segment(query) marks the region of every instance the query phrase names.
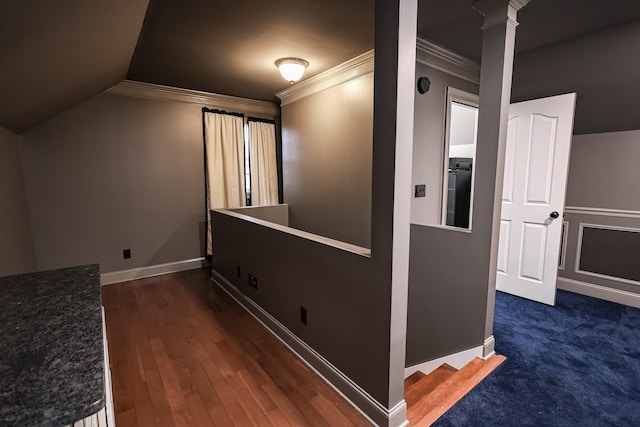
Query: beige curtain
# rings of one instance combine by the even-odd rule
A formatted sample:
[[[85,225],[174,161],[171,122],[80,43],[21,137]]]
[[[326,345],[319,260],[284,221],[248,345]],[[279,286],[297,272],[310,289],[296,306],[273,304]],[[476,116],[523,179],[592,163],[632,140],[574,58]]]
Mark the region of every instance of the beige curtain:
[[[253,206],[278,204],[278,182],[276,156],[275,125],[272,123],[268,123],[250,120],[248,123],[249,127],[249,141],[251,188],[251,200]]]
[[[207,215],[210,209],[245,207],[246,202],[244,176],[244,160],[243,117],[225,114],[204,112],[204,124],[206,153]],[[207,243],[207,254],[212,254],[210,217],[208,218]]]

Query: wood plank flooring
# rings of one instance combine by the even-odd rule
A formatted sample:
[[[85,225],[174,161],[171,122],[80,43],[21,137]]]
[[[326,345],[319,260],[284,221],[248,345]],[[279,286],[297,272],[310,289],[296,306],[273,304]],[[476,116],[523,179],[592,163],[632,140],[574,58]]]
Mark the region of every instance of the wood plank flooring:
[[[459,370],[445,364],[426,376],[414,378],[410,377],[405,380],[405,399],[408,405],[407,417],[411,425],[418,427],[427,427],[431,425],[502,363],[507,359],[501,355],[496,355],[486,361],[476,358]]]
[[[104,286],[102,292],[106,317],[116,422],[117,427],[142,426],[370,426],[363,417],[234,301],[210,282],[208,270],[203,269]]]

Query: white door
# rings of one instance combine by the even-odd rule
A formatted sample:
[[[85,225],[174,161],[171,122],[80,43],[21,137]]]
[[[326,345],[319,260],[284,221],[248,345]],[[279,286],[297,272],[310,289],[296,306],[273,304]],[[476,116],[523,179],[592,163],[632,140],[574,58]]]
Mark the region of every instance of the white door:
[[[567,175],[576,95],[568,94],[511,104],[508,126],[497,272],[496,289],[550,305],[555,305],[557,272],[560,247]]]

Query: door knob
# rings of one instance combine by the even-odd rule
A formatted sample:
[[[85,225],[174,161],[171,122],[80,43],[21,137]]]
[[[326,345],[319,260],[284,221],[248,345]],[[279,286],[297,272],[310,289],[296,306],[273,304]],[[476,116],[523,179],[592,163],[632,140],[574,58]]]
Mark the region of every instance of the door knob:
[[[554,211],[550,213],[550,217],[553,219],[555,219],[559,217],[559,213],[556,211]]]

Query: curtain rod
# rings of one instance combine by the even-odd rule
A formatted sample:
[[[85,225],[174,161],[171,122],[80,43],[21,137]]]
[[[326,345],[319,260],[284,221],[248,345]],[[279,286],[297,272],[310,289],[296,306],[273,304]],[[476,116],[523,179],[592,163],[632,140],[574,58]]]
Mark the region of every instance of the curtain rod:
[[[211,113],[228,115],[240,117],[246,116],[242,113],[233,112],[229,112],[222,110],[214,109],[210,109],[206,107],[203,107],[202,110],[203,113]]]

